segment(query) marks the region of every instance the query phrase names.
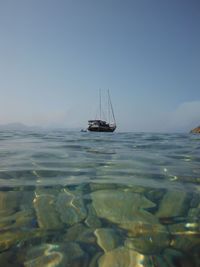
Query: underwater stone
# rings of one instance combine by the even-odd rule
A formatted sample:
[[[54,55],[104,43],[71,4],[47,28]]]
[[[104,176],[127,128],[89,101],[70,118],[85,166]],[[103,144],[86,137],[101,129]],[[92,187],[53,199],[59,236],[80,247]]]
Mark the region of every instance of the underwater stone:
[[[170,246],[175,249],[182,250],[180,251],[188,252],[196,248],[198,248],[200,247],[200,243],[199,232],[200,226],[199,222],[195,222],[193,223],[187,222],[189,223],[181,223],[168,226],[168,228],[172,237],[171,239]]]
[[[195,208],[200,207],[200,195],[196,193],[194,194],[193,195],[193,196],[191,200],[190,205],[191,208]]]
[[[128,230],[127,235],[130,237],[150,236],[159,235],[167,237],[169,233],[166,227],[160,224],[156,221],[153,222],[155,223],[148,223],[144,221],[132,221],[132,222],[120,224],[120,227],[124,228],[124,229]]]
[[[188,218],[191,218],[192,221],[199,221],[200,215],[200,207],[196,207],[198,208],[190,208],[189,212],[188,213]]]
[[[78,244],[74,243],[70,242],[72,243],[62,244],[43,244],[39,246],[30,248],[26,255],[26,259],[24,263],[24,267],[72,267],[70,266],[79,267],[86,267],[88,263],[88,258],[86,253],[82,250]]]
[[[41,238],[46,235],[46,233],[41,231],[35,230],[28,231],[24,231],[20,230],[22,231],[8,231],[1,233],[0,238],[0,252],[8,249],[13,246],[18,245],[22,242],[29,240],[33,238],[37,238],[37,237]]]
[[[87,206],[88,214],[86,219],[85,220],[85,224],[89,227],[96,228],[100,228],[101,226],[101,222],[97,216],[96,212],[95,211],[95,210],[91,204],[88,204]]]
[[[157,210],[156,216],[159,218],[165,218],[170,217],[183,216],[186,212],[188,208],[188,195],[186,192],[178,191],[168,191],[164,196],[161,201],[159,207],[158,212]]]
[[[42,244],[38,246],[33,246],[30,248],[28,248],[26,252],[24,266],[28,267],[32,267],[52,266],[52,267],[57,266],[62,262],[63,256],[59,251],[59,246],[55,244]]]
[[[73,188],[65,187],[65,189],[63,189],[74,193],[78,195],[82,195],[85,193],[83,192],[88,192],[89,188],[89,185],[87,185],[85,183],[81,184],[78,184],[72,187]]]
[[[1,229],[5,229],[17,227],[17,225],[21,226],[25,225],[25,220],[29,220],[32,216],[29,214],[33,211],[29,208],[33,205],[32,204],[28,207],[27,205],[25,210],[24,207],[21,211],[23,201],[24,193],[25,192],[17,191],[13,191],[11,192],[0,192],[0,225]],[[25,218],[22,218],[24,214]],[[32,198],[31,201],[32,203]]]
[[[102,255],[102,253],[101,252],[97,252],[92,258],[90,261],[89,266],[87,267],[97,267],[98,265],[97,264],[98,260]]]
[[[195,207],[189,209],[188,214],[188,219],[192,221],[199,221],[200,215],[200,204],[198,200],[197,205],[195,205]]]
[[[156,255],[152,255],[150,256],[149,254],[149,261],[147,265],[143,266],[138,266],[141,267],[178,267],[179,266],[174,265],[171,265],[169,266],[160,254],[154,254]],[[180,265],[179,267],[182,267]]]
[[[137,252],[123,247],[120,247],[105,253],[104,255],[99,258],[98,263],[98,267],[123,267],[142,266],[149,266],[151,265],[146,265],[145,260],[146,262],[146,257],[143,255]]]
[[[4,229],[11,226],[13,222],[12,216],[14,215],[12,213],[10,216],[10,213],[4,212],[0,212],[0,229]]]
[[[167,264],[167,266],[174,267],[178,266],[183,267],[200,266],[195,264],[194,265],[194,261],[192,255],[190,258],[188,254],[182,253],[180,251],[168,248],[163,252],[163,258]]]
[[[104,183],[90,183],[90,188],[92,192],[95,191],[100,190],[115,189],[117,188],[117,185],[116,184]]]
[[[33,208],[33,202],[34,196],[35,198],[34,192],[30,191],[32,192],[28,191],[25,191],[21,193],[21,196],[20,209],[24,210],[27,209]]]
[[[67,261],[67,265],[64,265],[64,267],[88,267],[89,259],[89,258],[86,252],[82,250],[82,249],[78,244],[73,242],[74,243],[71,243],[65,244],[63,251],[67,258],[66,263]]]
[[[51,186],[50,188],[46,187],[48,188],[41,186],[42,187],[38,186],[35,191],[35,194],[38,195],[45,195],[43,194],[48,195],[52,195],[56,197],[60,191],[60,188],[57,188],[56,186],[52,188]]]
[[[19,208],[21,198],[21,194],[23,193],[17,191],[13,191],[11,192],[0,192],[0,212],[2,211],[6,211],[11,212],[15,211],[15,209]]]
[[[2,216],[4,217],[0,218],[0,222],[1,230],[5,230],[19,228],[28,226],[30,227],[32,221],[34,217],[33,218],[33,214],[32,210],[23,210],[25,211],[20,211],[8,216]]]
[[[130,190],[130,192],[139,193],[145,193],[147,190],[148,189],[142,186],[136,185],[130,185],[129,187],[128,185],[128,190]]]
[[[55,203],[56,199],[54,195],[50,195],[45,194],[41,195],[37,195],[34,200],[34,207],[36,212],[37,220],[38,224],[40,228],[49,229],[57,229],[62,227],[63,225],[59,218],[59,216],[56,210],[56,208]]]
[[[160,200],[163,196],[164,194],[164,190],[158,189],[160,190],[156,190],[153,189],[149,190],[148,190],[145,195],[146,195],[147,198],[154,202],[156,202]]]
[[[29,226],[29,228],[32,223],[33,218],[34,220],[33,211],[31,210],[23,210],[18,212],[15,215],[15,225],[14,223],[13,227],[19,227],[17,228],[22,227]]]
[[[140,194],[132,192],[128,190],[100,190],[95,192],[91,193],[92,203],[98,216],[106,219],[112,222],[119,224],[127,223],[128,222],[137,220],[143,218],[153,221],[155,221],[154,216],[148,212],[143,209],[154,207],[155,204]]]
[[[62,261],[63,257],[61,253],[57,252],[47,252],[46,255],[40,256],[30,260],[25,261],[24,264],[25,267],[47,267],[52,266],[50,267],[65,266],[62,263]]]
[[[103,252],[108,252],[108,251],[112,250],[120,245],[120,238],[118,234],[117,234],[115,230],[107,228],[98,228],[100,229],[96,229],[94,233],[97,238],[97,244],[105,251]]]
[[[151,254],[160,253],[164,248],[168,247],[170,242],[170,238],[169,233],[166,227],[158,223],[154,224],[149,224],[141,222],[132,222],[125,226],[123,225],[121,226],[128,230],[127,236],[130,237],[125,240],[125,245],[127,248],[135,250],[141,253],[147,254]]]
[[[87,229],[79,235],[76,241],[83,243],[88,244],[96,245],[96,238],[94,234],[94,229],[89,228]]]
[[[64,192],[60,193],[58,196],[56,204],[56,208],[60,215],[60,217],[63,223],[65,223],[69,225],[72,225],[77,223],[85,219],[87,215],[87,211],[84,204],[82,197],[80,194],[76,194],[71,191],[65,189]]]
[[[68,241],[68,242],[72,241],[76,241],[81,234],[88,229],[88,228],[81,223],[78,223],[74,225],[67,229],[67,233],[64,236],[64,240]]]
[[[96,238],[94,234],[94,229],[89,228],[80,223],[74,225],[68,229],[66,234],[64,236],[64,240],[68,241],[73,241],[85,243],[90,244],[95,244],[96,242]]]
[[[131,243],[129,238],[125,245],[129,248],[131,248],[143,253],[147,253],[149,254],[159,252],[168,246],[170,241],[169,237],[169,233],[166,227],[160,224],[158,218],[149,212],[143,209],[153,207],[156,205],[150,201],[140,194],[131,192],[128,190],[119,190],[115,191],[107,190],[103,190],[92,193],[91,196],[93,201],[93,205],[98,215],[99,216],[112,222],[117,224],[122,229],[127,230],[128,237],[133,238],[132,240],[136,241],[135,244]]]
[[[78,223],[76,224],[75,224],[67,229],[67,233],[64,236],[64,240],[68,242],[74,241],[78,241],[77,240],[81,234],[87,230],[88,228],[84,225],[82,223]]]
[[[13,251],[4,251],[6,252],[1,252],[0,255],[0,266],[4,267],[8,267],[21,266],[21,265],[18,259],[18,255],[16,255],[17,253]]]
[[[168,247],[170,242],[168,233],[166,232],[161,232],[163,233],[157,232],[153,232],[155,233],[148,232],[150,233],[146,234],[140,236],[136,238],[128,238],[126,239],[124,244],[126,248],[132,249],[143,254],[153,254],[160,253],[164,248]]]

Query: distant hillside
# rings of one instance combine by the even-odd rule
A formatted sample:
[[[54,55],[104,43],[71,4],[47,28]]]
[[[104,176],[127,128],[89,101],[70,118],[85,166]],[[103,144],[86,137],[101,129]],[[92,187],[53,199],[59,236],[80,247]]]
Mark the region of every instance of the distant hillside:
[[[200,126],[199,126],[195,128],[190,131],[192,133],[199,133],[200,135]]]
[[[34,127],[28,126],[24,124],[20,123],[7,123],[9,124],[4,124],[0,125],[0,130],[29,130],[38,129],[38,127]]]
[[[68,131],[80,131],[80,128],[72,128],[62,127],[48,126],[44,127],[40,126],[29,126],[22,123],[9,123],[7,124],[0,124],[0,130],[3,131],[3,130],[6,131],[30,131],[47,130],[51,130]]]

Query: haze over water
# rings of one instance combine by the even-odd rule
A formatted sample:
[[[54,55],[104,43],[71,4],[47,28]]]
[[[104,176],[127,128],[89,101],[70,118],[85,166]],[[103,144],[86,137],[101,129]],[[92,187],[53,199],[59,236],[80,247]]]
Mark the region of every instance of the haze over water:
[[[0,266],[8,267],[13,266],[29,266],[33,267],[46,266],[94,267],[159,266],[199,266],[200,241],[199,237],[200,193],[199,143],[200,139],[198,135],[182,134],[130,133],[87,133],[63,131],[38,131],[0,131],[0,140]]]
[[[152,0],[129,0],[123,1],[115,0],[87,1],[45,0],[12,0],[8,1],[0,1],[0,75],[0,124],[14,123],[18,122],[31,126],[49,127],[84,128],[89,120],[94,118],[98,104],[98,92],[99,88],[110,91],[119,131],[126,131],[187,132],[199,125],[200,101],[200,49],[200,7],[199,0],[170,0],[166,1]]]

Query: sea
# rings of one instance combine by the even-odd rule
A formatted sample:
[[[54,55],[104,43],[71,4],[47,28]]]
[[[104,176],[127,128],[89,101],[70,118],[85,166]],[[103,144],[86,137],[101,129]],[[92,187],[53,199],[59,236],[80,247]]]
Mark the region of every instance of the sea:
[[[131,133],[99,133],[59,130],[38,130],[28,131],[0,130],[0,267],[136,267],[187,267],[200,266],[200,135],[185,134]]]

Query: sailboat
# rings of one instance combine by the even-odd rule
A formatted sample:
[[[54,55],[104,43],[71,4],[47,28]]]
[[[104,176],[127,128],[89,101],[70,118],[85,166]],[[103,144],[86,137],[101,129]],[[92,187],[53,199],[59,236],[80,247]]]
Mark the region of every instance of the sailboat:
[[[116,128],[116,124],[114,112],[110,96],[109,89],[107,92],[108,116],[108,121],[104,120],[102,120],[102,113],[101,88],[99,92],[100,102],[99,101],[100,110],[99,119],[91,120],[88,121],[88,126],[87,130],[89,131],[98,132],[114,132]],[[112,122],[110,122],[110,118],[112,115]]]

